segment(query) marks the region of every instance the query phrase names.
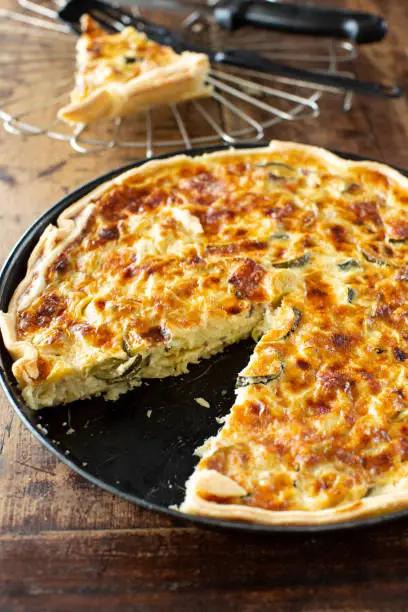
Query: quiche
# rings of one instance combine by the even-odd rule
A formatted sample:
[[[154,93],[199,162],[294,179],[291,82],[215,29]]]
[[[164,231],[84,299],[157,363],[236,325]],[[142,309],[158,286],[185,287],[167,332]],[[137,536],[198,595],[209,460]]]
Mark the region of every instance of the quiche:
[[[75,87],[71,94],[71,103],[59,110],[58,117],[69,123],[89,123],[102,119],[120,117],[135,114],[164,103],[169,104],[195,98],[205,97],[211,94],[212,88],[205,84],[209,69],[209,61],[207,55],[188,51],[178,54],[169,47],[161,45],[147,38],[145,34],[132,27],[127,27],[119,33],[107,34],[87,15],[83,15],[81,19],[82,34],[77,43],[77,67]]]
[[[101,394],[111,400],[147,379],[184,374],[190,365],[221,351],[224,347],[252,335],[255,349],[246,367],[236,375],[237,399],[218,434],[196,451],[200,459],[187,484],[182,512],[267,524],[325,524],[408,508],[408,400],[406,388],[408,355],[408,179],[387,166],[371,162],[347,161],[317,147],[274,141],[267,147],[216,152],[199,157],[178,156],[148,162],[113,179],[65,210],[54,225],[47,228],[30,257],[27,272],[0,321],[4,342],[14,361],[12,369],[27,405],[36,409]]]

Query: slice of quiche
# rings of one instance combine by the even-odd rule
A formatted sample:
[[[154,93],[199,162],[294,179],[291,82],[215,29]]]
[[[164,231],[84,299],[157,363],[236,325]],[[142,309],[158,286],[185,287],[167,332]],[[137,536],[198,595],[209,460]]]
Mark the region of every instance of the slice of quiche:
[[[349,301],[349,287],[360,283],[361,275],[372,281],[376,270],[367,273],[356,267],[346,274],[348,286],[344,277],[332,283],[324,268],[315,261],[318,272],[309,270],[304,276],[304,291],[287,297],[274,315],[273,326],[260,340],[250,361],[237,379],[237,399],[221,431],[198,450],[201,460],[187,484],[186,498],[180,509],[184,512],[234,520],[274,524],[303,524],[340,522],[406,507],[408,499],[407,402],[405,396],[406,366],[393,347],[391,337],[383,336],[380,346],[375,331],[364,324],[374,313],[364,305],[364,291],[360,287],[355,303]]]
[[[209,69],[209,61],[206,55],[187,51],[180,54],[167,47],[148,39],[144,33],[139,32],[131,26],[116,34],[106,34],[88,15],[84,15],[81,19],[82,34],[77,43],[77,67],[75,87],[71,94],[71,103],[59,110],[58,117],[69,123],[88,123],[107,118],[119,117],[138,113],[158,105],[175,103],[194,98],[206,97],[211,94],[211,87],[205,84]]]

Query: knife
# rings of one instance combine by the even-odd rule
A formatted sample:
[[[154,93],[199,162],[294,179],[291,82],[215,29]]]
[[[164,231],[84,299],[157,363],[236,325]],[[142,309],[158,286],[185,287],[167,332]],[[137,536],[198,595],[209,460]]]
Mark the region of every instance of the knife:
[[[337,74],[316,72],[276,62],[254,52],[237,49],[212,50],[186,41],[176,33],[163,26],[140,16],[135,15],[117,5],[113,5],[101,0],[69,0],[58,12],[59,18],[70,24],[74,31],[79,32],[78,20],[86,12],[109,30],[115,32],[126,26],[132,26],[143,32],[151,39],[161,44],[170,46],[177,52],[191,51],[199,53],[205,53],[212,62],[263,72],[294,80],[316,84],[335,90],[353,91],[365,95],[390,98],[397,98],[402,96],[402,90],[395,84],[364,81]]]
[[[383,39],[387,32],[387,23],[381,16],[371,13],[325,7],[312,5],[276,2],[272,0],[222,0],[211,7],[207,4],[199,4],[186,0],[153,0],[122,0],[121,4],[129,6],[137,6],[143,8],[178,11],[197,11],[213,18],[220,27],[231,31],[246,25],[269,29],[277,31],[345,39],[361,44],[377,42]]]

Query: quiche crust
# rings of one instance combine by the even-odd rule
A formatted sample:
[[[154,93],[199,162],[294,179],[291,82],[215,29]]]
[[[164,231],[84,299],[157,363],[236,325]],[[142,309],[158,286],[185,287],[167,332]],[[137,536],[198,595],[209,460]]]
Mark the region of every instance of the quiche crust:
[[[189,514],[206,516],[215,519],[269,525],[306,526],[310,525],[314,526],[348,522],[360,519],[366,519],[407,509],[408,505],[408,482],[403,482],[399,488],[374,497],[368,497],[333,508],[321,510],[305,511],[276,511],[233,504],[220,504],[214,501],[210,501],[205,497],[218,486],[223,491],[223,495],[229,495],[236,496],[237,488],[236,482],[221,475],[218,471],[202,470],[194,473],[187,482],[185,499],[179,511]],[[242,489],[241,494],[247,493]]]

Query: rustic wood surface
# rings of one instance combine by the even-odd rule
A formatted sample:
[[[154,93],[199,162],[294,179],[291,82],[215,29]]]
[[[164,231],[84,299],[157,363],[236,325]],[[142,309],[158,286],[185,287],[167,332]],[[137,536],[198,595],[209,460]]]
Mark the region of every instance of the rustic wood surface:
[[[175,524],[159,514],[145,511],[89,484],[55,459],[22,425],[2,393],[0,403],[0,611],[12,611],[133,610],[277,610],[406,610],[408,606],[408,518],[357,532],[336,532],[331,534],[254,537],[207,531]],[[4,258],[20,235],[51,204],[72,189],[101,173],[136,158],[135,151],[111,151],[85,156],[73,152],[66,144],[41,137],[16,137],[0,131],[0,260]],[[320,120],[278,125],[267,136],[288,139],[350,151],[408,168],[408,99],[393,102],[359,97],[348,115],[342,112],[338,96],[326,96]],[[402,87],[408,87],[408,7],[400,0],[349,0],[342,5],[381,13],[389,20],[390,32],[385,42],[363,48],[355,66],[360,77],[375,79],[395,78]],[[4,9],[13,3],[4,0],[0,4]],[[216,41],[218,36],[215,30],[209,33]]]

